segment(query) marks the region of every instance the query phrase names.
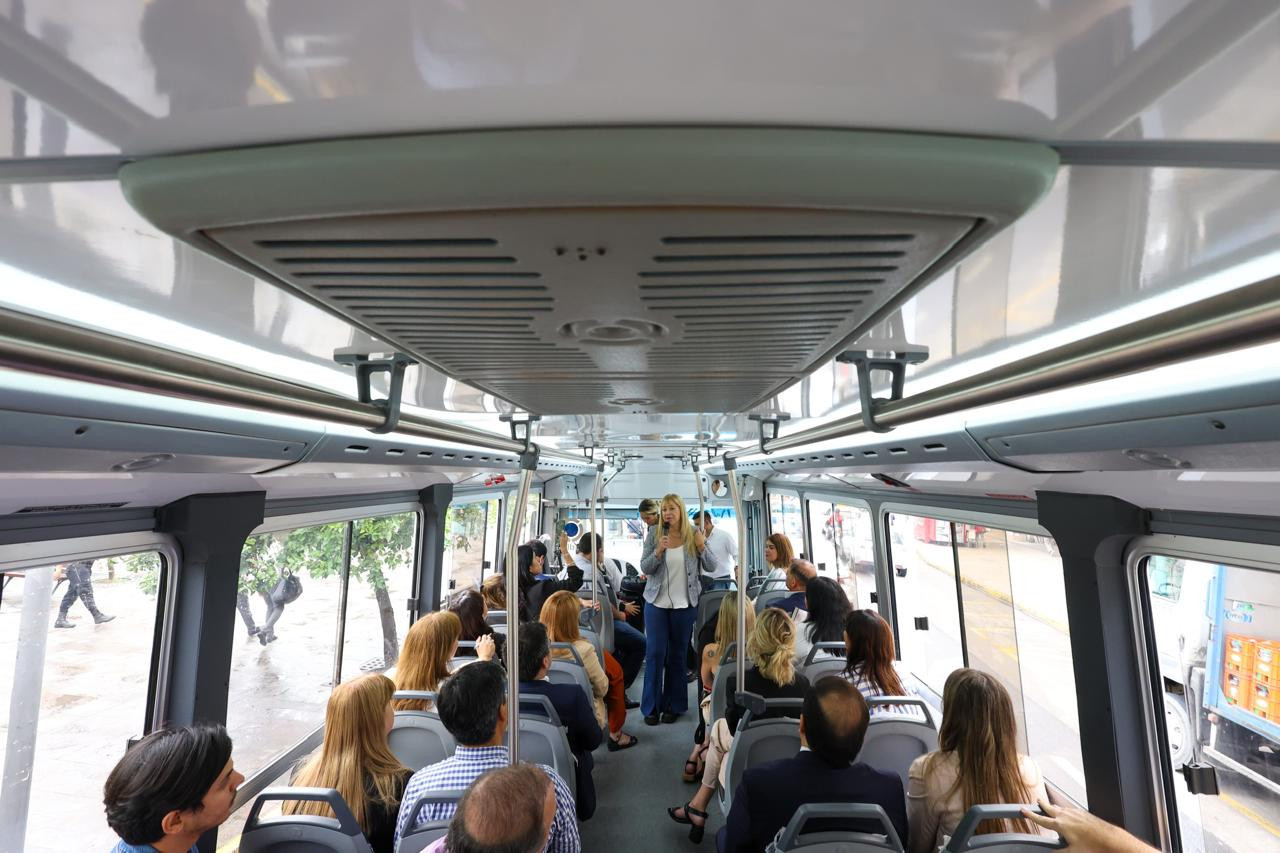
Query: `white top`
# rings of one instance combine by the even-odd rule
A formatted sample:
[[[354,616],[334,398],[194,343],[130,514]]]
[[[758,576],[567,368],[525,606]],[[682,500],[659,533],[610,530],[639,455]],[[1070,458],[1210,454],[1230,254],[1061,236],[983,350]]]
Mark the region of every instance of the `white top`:
[[[666,576],[663,599],[654,603],[658,606],[671,609],[687,608],[691,606],[688,595],[687,588],[688,583],[686,561],[684,547],[678,547],[666,549],[664,556],[666,569]]]
[[[623,571],[617,561],[610,558],[602,558],[605,580],[615,592],[620,589],[623,576]],[[595,572],[591,562],[587,556],[576,552],[573,556],[574,563],[583,571],[584,582],[594,583]],[[562,573],[563,578],[567,578],[567,571]]]
[[[714,552],[716,568],[713,573],[707,573],[708,577],[725,579],[732,578],[738,555],[738,547],[735,538],[726,531],[718,527],[713,527],[710,535],[706,537],[706,549]]]

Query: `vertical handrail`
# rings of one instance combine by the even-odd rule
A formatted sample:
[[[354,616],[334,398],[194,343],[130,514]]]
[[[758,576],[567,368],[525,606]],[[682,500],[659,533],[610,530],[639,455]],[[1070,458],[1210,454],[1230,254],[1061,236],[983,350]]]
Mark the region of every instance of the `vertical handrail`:
[[[698,495],[698,504],[699,510],[695,529],[699,531],[703,531],[705,524],[705,515],[706,511],[705,506],[704,491],[702,485],[700,473],[700,467],[696,458],[691,461],[691,465],[694,477]],[[703,579],[700,570],[698,580],[700,585]]]
[[[593,485],[591,504],[589,509],[590,527],[592,539],[592,553],[591,558],[593,573],[591,582],[593,608],[598,602],[598,591],[601,580],[601,574],[603,570],[603,561],[601,556],[603,537],[597,530],[598,505],[603,490],[602,481],[604,465],[600,462],[596,467],[596,475]]]
[[[520,532],[523,525],[529,491],[536,459],[528,466],[522,456],[519,485],[516,503],[513,510],[506,555],[507,635],[505,652],[507,675],[507,713],[510,763],[514,765],[518,759],[519,685],[519,651],[518,647],[520,626],[519,611],[519,571],[518,552]]]
[[[344,660],[345,626],[348,608],[350,571],[351,565],[354,521],[348,520],[344,525],[341,552],[341,581],[335,642],[335,652],[331,688],[337,686],[341,681],[342,668]]]
[[[735,664],[737,690],[742,691],[745,677],[746,622],[745,615],[746,607],[750,605],[745,594],[747,587],[745,575],[747,560],[739,558],[738,563],[737,580],[738,590],[737,625],[738,651]],[[727,455],[724,459],[726,473],[729,478],[731,496],[739,534],[739,554],[744,554],[747,547],[744,515],[736,466],[736,459]]]

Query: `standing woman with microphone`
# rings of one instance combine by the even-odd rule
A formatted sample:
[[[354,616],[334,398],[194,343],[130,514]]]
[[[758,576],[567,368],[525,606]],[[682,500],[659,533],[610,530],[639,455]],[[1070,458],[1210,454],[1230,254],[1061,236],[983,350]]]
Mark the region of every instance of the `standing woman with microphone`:
[[[645,541],[641,570],[648,578],[644,594],[646,643],[645,676],[641,708],[646,724],[671,723],[688,709],[688,685],[685,669],[686,651],[690,645],[701,585],[700,571],[714,573],[718,566],[714,552],[706,547],[705,535],[690,520],[682,499],[677,494],[667,494],[660,503],[661,523],[659,535]]]

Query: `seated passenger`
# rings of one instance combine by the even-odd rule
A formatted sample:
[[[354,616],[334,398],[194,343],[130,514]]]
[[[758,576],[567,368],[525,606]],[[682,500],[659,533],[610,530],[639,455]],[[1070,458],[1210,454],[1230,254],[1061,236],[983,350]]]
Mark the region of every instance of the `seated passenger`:
[[[442,722],[458,743],[453,756],[414,773],[405,789],[395,831],[396,846],[405,833],[425,823],[451,819],[457,807],[452,803],[432,804],[423,808],[413,827],[408,826],[408,819],[417,799],[427,793],[467,787],[486,772],[508,766],[510,762],[506,739],[507,724],[506,679],[502,668],[495,663],[484,661],[465,666],[444,682],[439,693],[438,711]],[[555,786],[555,815],[547,847],[548,853],[577,853],[581,848],[572,795],[566,784],[549,766],[537,765]]]
[[[294,775],[291,785],[302,787],[334,788],[339,792],[359,824],[374,853],[393,853],[393,834],[402,795],[411,773],[390,751],[387,738],[394,721],[391,702],[394,685],[384,674],[370,674],[338,685],[331,694],[326,709],[323,743],[319,751]],[[332,810],[323,803],[307,801],[286,801],[282,806],[283,814],[309,814],[333,817]]]
[[[519,586],[521,592],[520,615],[522,623],[536,618],[547,598],[556,592],[562,590],[576,593],[583,585],[583,572],[578,566],[571,564],[566,568],[568,579],[560,580],[544,575],[546,564],[547,549],[541,542],[534,540],[518,547]]]
[[[788,616],[777,608],[767,608],[758,618],[747,643],[746,654],[753,664],[745,673],[743,691],[767,698],[803,698],[809,686],[806,678],[796,672],[793,659],[795,627]],[[691,824],[689,838],[697,844],[702,840],[707,816],[705,809],[718,785],[724,785],[724,759],[731,747],[734,735],[745,708],[732,701],[727,710],[727,718],[714,721],[709,733],[701,785],[691,800],[683,806],[668,809],[669,816],[678,823]],[[762,714],[761,718],[782,717],[795,714],[795,710],[775,709]],[[730,676],[727,684],[729,696],[735,696],[736,676]]]
[[[701,652],[700,672],[701,686],[704,694],[700,703],[701,721],[695,732],[695,744],[682,772],[682,781],[691,782],[701,778],[704,769],[703,765],[707,743],[705,736],[706,726],[710,725],[711,697],[715,675],[719,667],[723,651],[736,642],[738,622],[737,611],[738,594],[735,589],[722,598],[716,620],[708,622],[706,627],[713,629],[712,640],[704,645]],[[745,615],[747,636],[751,635],[755,622],[754,607],[748,606]]]
[[[486,611],[506,611],[506,580],[504,574],[495,574],[485,579],[481,585],[481,592],[484,599]]]
[[[796,559],[791,564],[786,575],[786,587],[793,594],[771,605],[793,616],[796,610],[806,608],[806,597],[805,590],[808,582],[812,579],[817,577],[817,568],[808,560]]]
[[[905,845],[908,825],[901,779],[896,774],[882,772],[856,761],[867,731],[869,716],[864,698],[850,683],[834,675],[822,678],[806,692],[800,723],[801,750],[796,756],[748,768],[734,794],[732,806],[717,840],[720,853],[761,853],[802,804],[830,802],[867,803],[881,806]],[[846,827],[832,821],[823,831],[838,830],[880,832],[880,828],[860,821]]]
[[[232,741],[221,725],[199,725],[154,731],[129,748],[109,774],[104,787],[104,803],[108,825],[121,839],[111,853],[155,853],[159,850],[198,853],[196,845],[199,837],[228,820],[242,775],[235,770],[231,759]]]
[[[844,637],[847,664],[843,675],[868,699],[881,696],[899,696],[914,695],[918,692],[912,687],[909,694],[896,668],[896,660],[892,628],[875,610],[853,610],[845,620]],[[871,710],[872,716],[885,713],[902,713],[923,717],[921,708],[908,706],[879,706]]]
[[[804,609],[807,615],[803,622],[797,622],[797,635],[795,651],[795,661],[798,666],[803,664],[814,645],[820,642],[839,642],[843,640],[844,621],[852,607],[843,589],[830,578],[816,577],[806,583]],[[839,655],[835,650],[826,650],[826,654]]]
[[[917,758],[910,766],[907,791],[907,805],[911,839],[909,853],[931,853],[951,834],[967,810],[973,805],[1030,803],[1048,799],[1042,776],[1033,760],[1016,752],[1017,729],[1011,701],[1006,689],[990,674],[962,667],[949,674],[944,686],[942,724],[939,733],[939,750]],[[1035,824],[1026,819],[985,821],[977,828],[980,834],[1004,832],[1039,833]]]
[[[627,703],[622,669],[611,653],[607,651],[603,652],[604,666],[601,666],[595,647],[580,634],[579,617],[583,602],[575,595],[566,591],[553,593],[544,605],[539,619],[546,628],[550,643],[570,643],[583,661],[593,691],[594,711],[598,724],[609,731],[609,751],[618,751],[633,746],[638,742],[635,737],[622,731],[627,716]],[[552,656],[558,659],[572,660],[572,654],[567,649],[553,649]]]
[[[632,602],[619,602],[621,607],[612,607],[612,603],[602,590],[598,600],[599,606],[611,606],[614,623],[614,644],[611,650],[622,669],[625,687],[630,687],[643,668],[646,648],[646,641],[643,633],[628,623],[628,618],[637,618],[641,609],[639,604]],[[606,559],[603,553],[603,542],[600,537],[588,533],[579,538],[574,561],[588,579],[594,576],[591,570],[593,548],[600,553],[597,560],[607,568],[603,573],[615,600],[621,587],[622,569],[616,560]],[[628,707],[637,707],[639,703],[630,703]],[[562,542],[567,543],[567,539],[562,535]]]
[[[577,790],[576,812],[580,820],[587,820],[594,814],[596,802],[592,773],[594,764],[591,752],[602,743],[602,729],[595,716],[588,698],[577,684],[558,684],[544,680],[551,664],[550,648],[546,627],[539,622],[521,626],[519,634],[519,692],[546,696],[550,700],[562,724],[567,730],[569,744],[575,758]],[[593,648],[590,653],[593,658],[595,653]]]
[[[449,603],[449,611],[457,615],[461,624],[460,641],[478,642],[481,637],[488,637],[495,644],[495,653],[493,659],[502,663],[506,637],[495,631],[485,620],[485,602],[481,593],[473,589],[466,589],[454,596]],[[477,649],[459,647],[456,653],[457,657],[478,657]]]
[[[767,537],[764,546],[764,560],[770,570],[765,578],[766,582],[774,580],[784,580],[791,564],[795,557],[794,550],[789,538],[784,533],[773,533]]]
[[[397,666],[395,681],[396,690],[409,690],[437,692],[443,681],[450,675],[449,662],[456,656],[461,632],[461,621],[457,615],[449,611],[438,611],[421,616],[408,630]],[[393,702],[394,710],[428,710],[432,704],[427,700],[398,699]],[[483,660],[492,660],[495,647],[491,639],[483,636],[477,643],[477,655]]]
[[[446,835],[427,848],[426,853],[540,853],[546,848],[556,813],[555,789],[544,772],[526,762],[490,771],[476,779],[461,798]]]

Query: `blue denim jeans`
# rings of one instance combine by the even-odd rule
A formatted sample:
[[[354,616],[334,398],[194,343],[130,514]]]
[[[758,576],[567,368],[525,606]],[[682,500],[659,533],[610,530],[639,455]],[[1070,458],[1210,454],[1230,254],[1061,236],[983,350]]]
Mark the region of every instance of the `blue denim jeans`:
[[[693,628],[697,613],[697,607],[671,609],[658,607],[646,601],[645,606],[646,643],[645,674],[641,710],[646,717],[666,712],[680,715],[688,710],[688,684],[686,676],[686,652],[690,645]]]

